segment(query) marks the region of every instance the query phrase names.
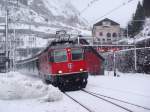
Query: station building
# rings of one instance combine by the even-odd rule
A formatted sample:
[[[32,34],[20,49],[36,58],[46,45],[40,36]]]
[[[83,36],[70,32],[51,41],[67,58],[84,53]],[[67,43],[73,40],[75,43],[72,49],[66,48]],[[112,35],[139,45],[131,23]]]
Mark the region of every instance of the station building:
[[[106,18],[102,20],[93,25],[92,34],[92,35],[94,38],[98,39],[99,43],[104,44],[111,44],[116,41],[121,39],[121,31],[120,24],[110,19]]]

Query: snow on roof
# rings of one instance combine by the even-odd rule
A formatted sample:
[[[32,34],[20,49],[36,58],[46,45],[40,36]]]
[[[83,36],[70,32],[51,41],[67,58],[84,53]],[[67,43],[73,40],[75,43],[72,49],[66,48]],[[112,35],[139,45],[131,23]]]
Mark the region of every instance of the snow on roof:
[[[104,21],[108,21],[111,22],[111,25],[120,25],[118,23],[110,19],[106,18],[100,21],[95,24],[94,25],[94,26],[98,26],[102,25]]]

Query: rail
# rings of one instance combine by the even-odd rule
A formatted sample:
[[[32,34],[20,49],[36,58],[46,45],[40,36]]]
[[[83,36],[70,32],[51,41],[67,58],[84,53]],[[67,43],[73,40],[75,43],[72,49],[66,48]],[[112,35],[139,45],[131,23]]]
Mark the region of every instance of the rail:
[[[146,110],[150,110],[150,108],[139,105],[135,104],[125,101],[118,99],[108,96],[97,93],[91,92],[86,90],[82,90],[82,91],[93,94],[95,95],[104,97],[110,99],[114,100],[128,104],[133,105],[133,106],[142,108]]]

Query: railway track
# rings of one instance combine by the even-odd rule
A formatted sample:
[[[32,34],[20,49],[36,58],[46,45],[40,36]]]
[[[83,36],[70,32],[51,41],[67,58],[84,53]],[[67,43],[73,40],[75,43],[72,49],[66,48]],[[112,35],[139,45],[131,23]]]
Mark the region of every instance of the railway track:
[[[135,104],[125,101],[118,99],[108,96],[100,94],[101,93],[96,93],[88,91],[83,89],[82,91],[83,91],[89,94],[99,97],[101,96],[102,97],[116,101],[117,101],[127,104],[132,105],[136,107],[142,108],[146,110],[150,111],[150,108],[139,105]]]
[[[107,96],[97,93],[92,92],[82,89],[81,91],[87,94],[96,98],[100,100],[102,100],[117,107],[122,109],[123,110],[127,112],[135,112],[135,110],[131,110],[130,108],[127,108],[127,106],[122,105],[115,102],[116,101],[129,105],[134,106],[137,108],[141,108],[145,110],[150,111],[150,108],[145,107],[140,105],[135,104],[125,101],[111,97]],[[92,110],[89,106],[87,106],[76,98],[75,98],[70,95],[66,93],[63,93],[72,100],[77,103],[89,112],[98,112],[96,110]]]
[[[87,107],[78,101],[77,100],[66,93],[64,93],[64,94],[75,102],[81,106],[86,110],[89,112],[95,112],[93,111],[88,107]]]

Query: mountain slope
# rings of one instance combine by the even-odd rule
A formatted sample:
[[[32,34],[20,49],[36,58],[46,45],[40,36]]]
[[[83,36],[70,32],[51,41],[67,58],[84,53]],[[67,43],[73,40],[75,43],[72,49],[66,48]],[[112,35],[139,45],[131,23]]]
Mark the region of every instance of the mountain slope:
[[[80,26],[85,26],[85,24],[83,20],[79,17],[79,13],[78,11],[69,1],[65,0],[60,0],[62,1],[58,0],[33,0],[30,4],[30,8],[37,12],[40,15],[46,19],[47,21],[52,22],[64,23],[68,25],[75,26],[82,25]]]
[[[22,4],[16,5],[17,8],[9,8],[11,9],[9,13],[9,17],[14,21],[22,21],[33,22],[37,22],[44,23],[52,25],[59,27],[75,27],[82,28],[86,27],[86,24],[84,20],[79,16],[79,12],[78,11],[69,1],[69,0],[33,0],[29,0],[29,6],[26,6]],[[3,10],[4,8],[4,2],[5,1],[1,0],[0,3],[2,7]],[[15,4],[15,0],[11,2],[14,2]],[[2,16],[1,13],[0,16]]]

